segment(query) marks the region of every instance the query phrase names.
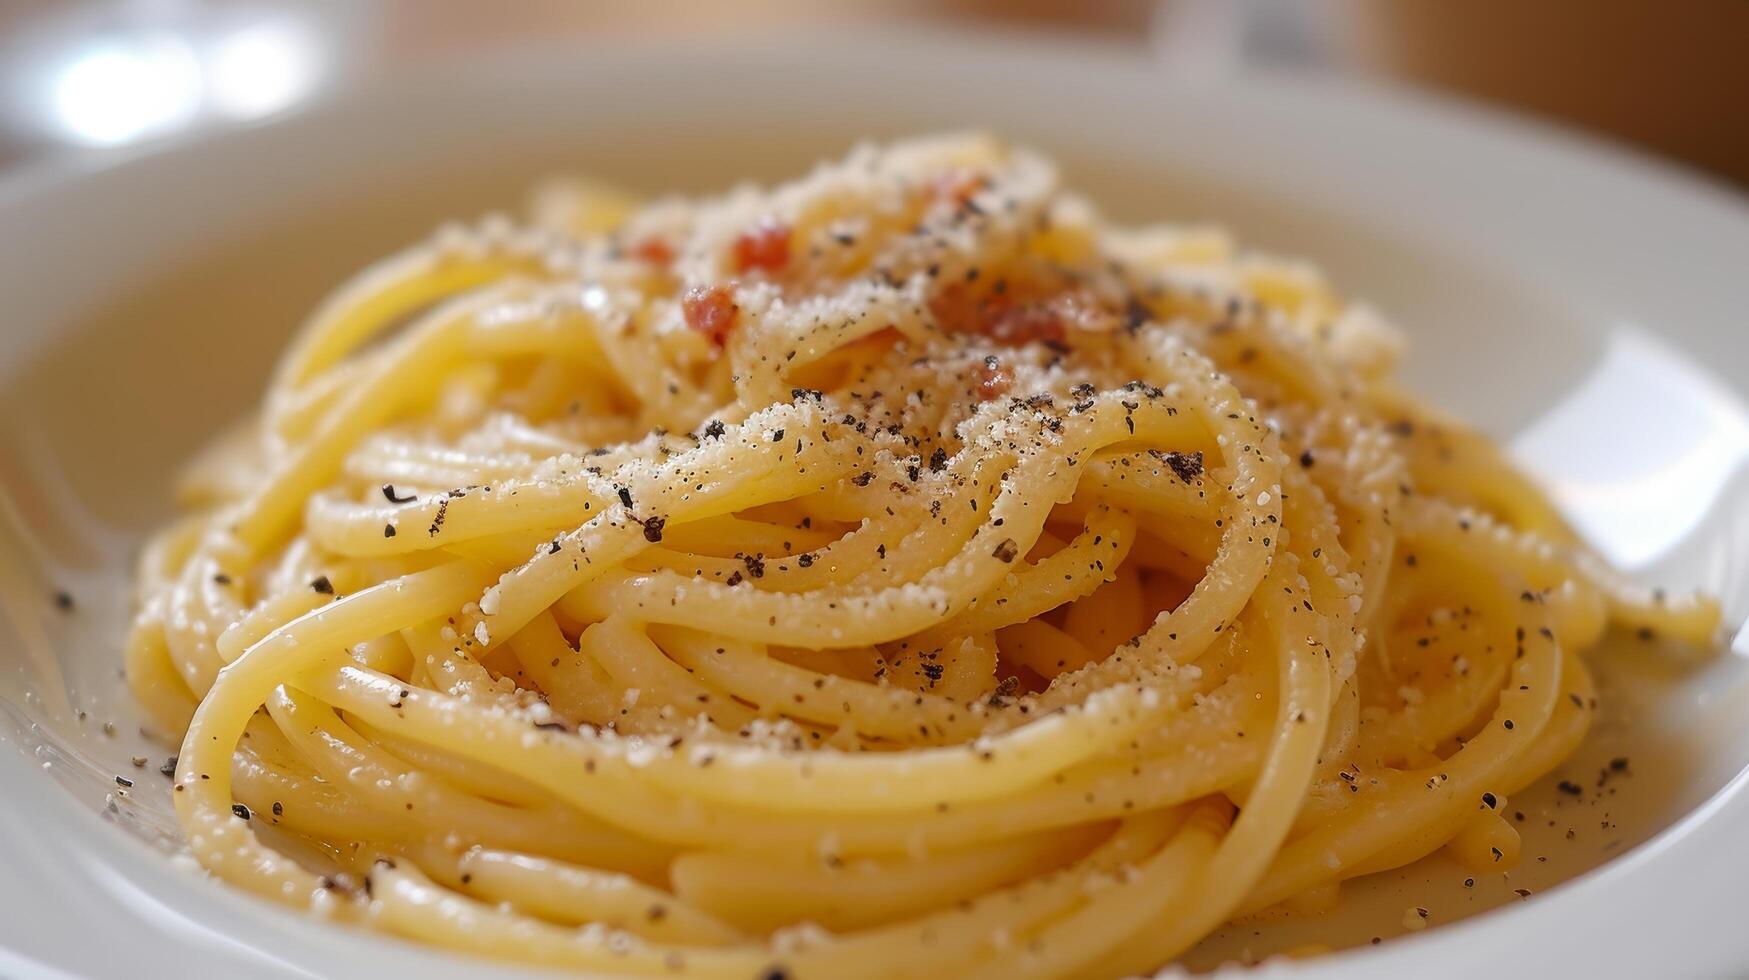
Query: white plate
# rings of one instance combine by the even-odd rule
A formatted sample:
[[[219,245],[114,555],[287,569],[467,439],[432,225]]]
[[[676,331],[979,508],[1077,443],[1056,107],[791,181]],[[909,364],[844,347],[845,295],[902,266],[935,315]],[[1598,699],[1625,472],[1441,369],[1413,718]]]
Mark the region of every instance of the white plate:
[[[878,35],[851,40],[817,35],[725,43],[511,52],[256,128],[188,142],[98,170],[48,169],[0,183],[0,744],[0,975],[237,973],[256,976],[472,975],[478,963],[308,921],[204,880],[175,858],[164,781],[116,677],[129,550],[166,508],[168,473],[200,440],[247,406],[296,316],[345,273],[452,215],[469,216],[551,169],[587,170],[651,189],[714,187],[736,177],[781,177],[860,138],[978,125],[1048,150],[1120,220],[1222,220],[1250,243],[1319,260],[1343,288],[1374,301],[1411,334],[1410,381],[1512,443],[1600,548],[1636,573],[1675,586],[1702,584],[1724,596],[1735,629],[1749,607],[1749,211],[1730,193],[1589,142],[1445,103],[1318,81],[1255,79],[1199,89],[1176,88],[1131,55],[1101,48]],[[1322,919],[1232,927],[1196,951],[1194,961],[1271,953],[1312,938],[1360,949],[1308,962],[1276,961],[1268,970],[1297,976],[1720,975],[1749,971],[1749,934],[1739,919],[1749,895],[1749,687],[1742,668],[1749,636],[1739,632],[1735,652],[1695,668],[1668,668],[1633,645],[1598,657],[1611,707],[1582,760],[1562,770],[1588,787],[1578,803],[1543,788],[1512,802],[1527,811],[1525,867],[1463,889],[1460,871],[1434,861],[1346,888],[1343,911]],[[1422,904],[1440,924],[1505,901],[1507,908],[1400,940],[1403,911]],[[1595,767],[1627,754],[1633,772],[1594,792]],[[116,772],[139,783],[108,812]],[[51,598],[64,586],[79,603],[67,614]],[[1557,880],[1614,858],[1545,895]],[[213,386],[212,362],[232,368]]]

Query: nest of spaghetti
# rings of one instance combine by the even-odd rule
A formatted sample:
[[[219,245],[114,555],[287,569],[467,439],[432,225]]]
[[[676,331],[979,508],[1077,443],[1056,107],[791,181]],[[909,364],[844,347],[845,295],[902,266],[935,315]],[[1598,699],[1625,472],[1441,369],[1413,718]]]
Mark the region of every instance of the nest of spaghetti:
[[[1333,903],[1341,880],[1403,865],[1442,847],[1494,871],[1518,859],[1505,800],[1560,763],[1584,736],[1597,705],[1581,653],[1610,627],[1703,642],[1718,621],[1713,603],[1635,589],[1582,550],[1544,499],[1485,439],[1408,397],[1391,378],[1400,343],[1374,313],[1343,301],[1308,267],[1241,253],[1215,229],[1109,226],[1038,157],[978,136],[865,148],[780,188],[644,204],[583,180],[544,187],[529,219],[452,228],[364,273],[317,311],[283,359],[259,411],[194,463],[182,488],[189,514],[156,537],[143,560],[127,675],[159,728],[183,739],[173,797],[193,854],[217,876],[275,899],[449,948],[612,973],[719,977],[1118,976],[1161,966],[1237,915]]]

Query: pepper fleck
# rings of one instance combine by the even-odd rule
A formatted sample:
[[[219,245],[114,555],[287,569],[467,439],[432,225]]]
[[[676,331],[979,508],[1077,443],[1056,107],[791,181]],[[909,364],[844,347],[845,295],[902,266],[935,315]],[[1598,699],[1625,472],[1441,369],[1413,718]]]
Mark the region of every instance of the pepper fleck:
[[[1188,454],[1169,452],[1165,454],[1164,460],[1170,469],[1186,484],[1193,482],[1195,478],[1204,472],[1204,463],[1202,451],[1198,450]]]

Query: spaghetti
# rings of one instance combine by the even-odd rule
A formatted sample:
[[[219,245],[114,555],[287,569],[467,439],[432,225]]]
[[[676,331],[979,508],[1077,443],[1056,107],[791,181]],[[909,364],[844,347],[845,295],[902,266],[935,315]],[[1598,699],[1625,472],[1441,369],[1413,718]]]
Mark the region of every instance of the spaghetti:
[[[641,206],[585,183],[549,187],[532,222],[453,229],[366,272],[321,307],[281,362],[260,415],[195,462],[182,489],[191,514],[156,537],[143,558],[127,676],[158,726],[183,735],[173,797],[193,855],[233,885],[331,917],[473,953],[615,974],[700,977],[1117,976],[1162,966],[1222,923],[1445,848],[1498,869],[1517,858],[1504,800],[1560,762],[1584,736],[1596,705],[1580,653],[1611,626],[1704,643],[1718,621],[1711,601],[1640,591],[1600,565],[1490,443],[1406,396],[1392,381],[1395,336],[1305,268],[1241,255],[1215,231],[1107,226],[1036,157],[979,137],[864,148],[785,187]]]

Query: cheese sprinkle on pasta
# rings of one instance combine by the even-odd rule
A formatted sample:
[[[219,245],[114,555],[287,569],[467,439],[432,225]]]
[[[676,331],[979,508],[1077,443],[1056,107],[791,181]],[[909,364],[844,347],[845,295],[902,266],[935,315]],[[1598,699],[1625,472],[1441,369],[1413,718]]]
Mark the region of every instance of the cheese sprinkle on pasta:
[[[1719,618],[1711,600],[1642,592],[1601,565],[1487,440],[1409,397],[1393,380],[1397,336],[1306,267],[1248,256],[1213,230],[1110,226],[1038,157],[982,137],[951,137],[860,149],[790,185],[646,205],[584,181],[548,186],[529,221],[458,227],[364,272],[317,311],[281,361],[256,419],[194,462],[182,489],[188,515],[156,536],[142,562],[127,676],[159,726],[182,736],[173,797],[193,856],[229,883],[320,914],[470,953],[625,976],[764,978],[1127,976],[1166,964],[1222,923],[1445,848],[1497,871],[1518,854],[1504,801],[1563,760],[1583,737],[1597,705],[1582,655],[1609,628],[1705,643]]]

